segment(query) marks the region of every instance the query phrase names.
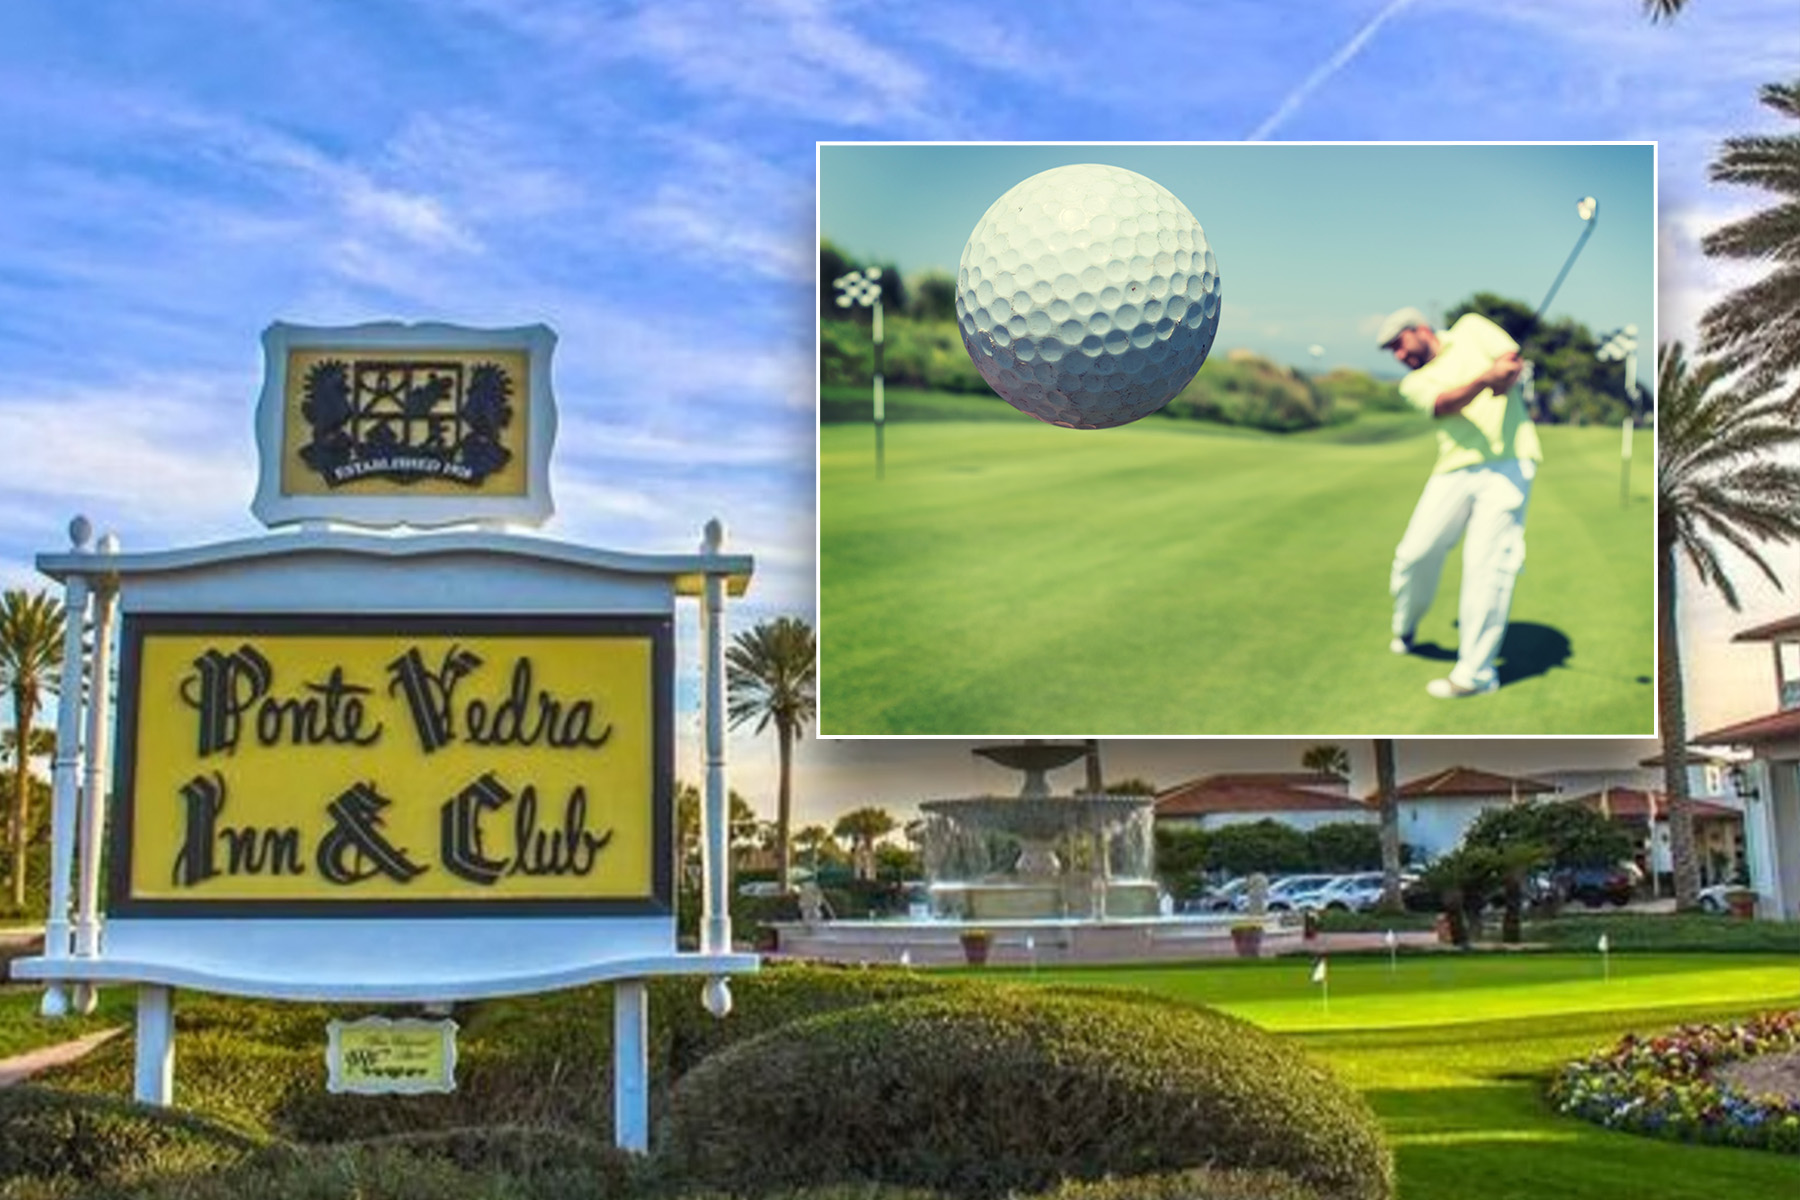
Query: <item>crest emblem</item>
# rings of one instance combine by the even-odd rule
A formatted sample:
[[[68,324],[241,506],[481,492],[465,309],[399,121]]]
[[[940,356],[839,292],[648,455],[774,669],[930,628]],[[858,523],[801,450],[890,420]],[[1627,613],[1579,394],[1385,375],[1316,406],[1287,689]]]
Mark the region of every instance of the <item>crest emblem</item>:
[[[448,480],[475,487],[508,464],[514,453],[503,443],[514,416],[511,402],[516,385],[506,367],[496,362],[405,360],[377,356],[366,358],[329,358],[311,365],[303,380],[301,412],[311,430],[311,439],[296,452],[331,487],[374,476],[407,485],[427,478]]]
[[[556,335],[544,325],[490,330],[440,324],[385,323],[334,328],[274,324],[264,334],[266,372],[256,423],[262,471],[253,512],[269,526],[319,520],[378,527],[485,523],[540,524],[551,514],[548,463],[557,428],[550,365]]]

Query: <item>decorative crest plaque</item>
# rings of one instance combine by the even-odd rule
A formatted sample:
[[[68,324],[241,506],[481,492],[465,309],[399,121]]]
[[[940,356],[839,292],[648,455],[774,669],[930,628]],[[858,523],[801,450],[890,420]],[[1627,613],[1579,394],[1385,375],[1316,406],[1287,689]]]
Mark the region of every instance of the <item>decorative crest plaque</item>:
[[[470,522],[541,524],[553,511],[548,490],[548,458],[556,427],[549,364],[556,336],[544,325],[505,329],[477,329],[438,324],[378,324],[333,328],[276,324],[264,332],[265,383],[256,418],[262,475],[253,511],[267,525],[332,520],[365,525],[439,525]]]

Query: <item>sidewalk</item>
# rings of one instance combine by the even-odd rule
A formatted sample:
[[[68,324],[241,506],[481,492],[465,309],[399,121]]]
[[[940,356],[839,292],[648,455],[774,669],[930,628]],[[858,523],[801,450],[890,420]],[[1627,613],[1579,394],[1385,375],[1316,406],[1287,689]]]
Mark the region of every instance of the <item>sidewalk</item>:
[[[18,1055],[0,1060],[0,1088],[14,1086],[46,1070],[75,1062],[108,1041],[124,1032],[125,1028],[121,1026],[96,1032],[74,1040],[43,1047]]]

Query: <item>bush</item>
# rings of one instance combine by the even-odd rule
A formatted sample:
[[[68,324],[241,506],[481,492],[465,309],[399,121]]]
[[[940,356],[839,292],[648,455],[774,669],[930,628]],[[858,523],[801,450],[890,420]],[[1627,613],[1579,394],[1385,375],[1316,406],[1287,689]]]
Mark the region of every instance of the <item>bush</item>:
[[[1330,398],[1300,373],[1248,352],[1234,351],[1222,361],[1212,360],[1164,409],[1169,415],[1282,432],[1321,427],[1354,415],[1333,412]]]
[[[150,1200],[230,1200],[249,1196],[270,1200],[612,1200],[633,1194],[637,1171],[629,1156],[591,1139],[537,1129],[502,1127],[447,1131],[443,1133],[328,1147],[275,1146],[229,1169],[199,1178],[171,1177],[135,1194]]]
[[[1184,1172],[1136,1176],[1095,1181],[1070,1180],[1038,1200],[1332,1200],[1328,1194],[1318,1192],[1278,1172],[1197,1169]]]
[[[327,1021],[363,1015],[366,1009],[181,995],[177,1007],[176,1103],[257,1136],[326,1143],[438,1131],[477,1125],[535,1125],[607,1140],[611,1137],[612,988],[602,985],[537,996],[495,1000],[459,1008],[458,1087],[453,1093],[387,1097],[327,1093],[323,1051]],[[701,979],[675,976],[650,982],[652,1113],[655,1117],[673,1081],[708,1054],[805,1016],[975,985],[895,970],[779,966],[733,980],[734,1010],[724,1021],[713,1017],[700,1004]],[[128,1095],[132,1085],[132,1038],[123,1035],[48,1077],[59,1088],[105,1096]]]
[[[874,1006],[813,1018],[719,1052],[689,1071],[672,1095],[661,1161],[674,1178],[740,1191],[749,1179],[768,1189],[861,1179],[985,1196],[1049,1186],[1068,1178],[1132,1175],[1202,1166],[1274,1170],[1349,1200],[1381,1200],[1392,1195],[1392,1163],[1373,1115],[1363,1101],[1300,1051],[1246,1023],[1213,1012],[1105,997],[1046,994],[1028,989],[993,988]]]
[[[654,981],[651,986],[651,1017],[657,1058],[666,1063],[669,1078],[678,1080],[711,1054],[802,1019],[914,997],[971,991],[983,985],[895,969],[774,964],[753,975],[735,977],[731,984],[734,1001],[732,1013],[722,1020],[709,1015],[699,1002],[700,980],[677,978]]]
[[[255,1140],[210,1121],[171,1110],[148,1107],[107,1097],[64,1093],[31,1085],[0,1090],[0,1175],[9,1193],[28,1192],[30,1182],[66,1186],[77,1184],[100,1187],[130,1184],[170,1172],[201,1172],[241,1160],[260,1144]],[[42,1188],[38,1194],[55,1194],[52,1188]]]

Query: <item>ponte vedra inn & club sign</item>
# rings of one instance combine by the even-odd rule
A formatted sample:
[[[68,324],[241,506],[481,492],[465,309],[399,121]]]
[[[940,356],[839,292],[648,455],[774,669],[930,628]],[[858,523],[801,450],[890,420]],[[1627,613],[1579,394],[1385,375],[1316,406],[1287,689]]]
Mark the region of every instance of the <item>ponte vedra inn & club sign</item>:
[[[118,914],[218,913],[220,905],[251,914],[459,913],[485,910],[651,914],[670,911],[669,621],[658,617],[337,617],[142,614],[127,617],[122,632],[119,818],[114,826],[113,911]]]

